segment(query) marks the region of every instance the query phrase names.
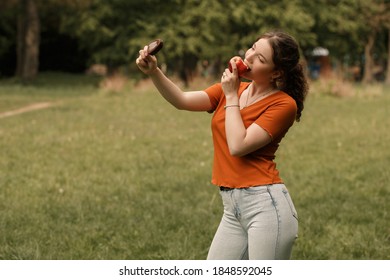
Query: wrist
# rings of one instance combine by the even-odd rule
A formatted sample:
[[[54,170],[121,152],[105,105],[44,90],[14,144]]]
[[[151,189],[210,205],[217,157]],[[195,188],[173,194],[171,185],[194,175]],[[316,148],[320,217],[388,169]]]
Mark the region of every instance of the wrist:
[[[235,105],[239,104],[239,101],[238,96],[226,96],[226,105]]]
[[[160,69],[158,68],[160,67],[156,67],[156,68],[152,70],[149,72],[148,73],[149,76],[152,77],[158,75]]]
[[[225,111],[228,107],[229,108],[233,107],[240,108],[240,105],[236,104],[231,104],[233,105],[225,105],[224,107]]]

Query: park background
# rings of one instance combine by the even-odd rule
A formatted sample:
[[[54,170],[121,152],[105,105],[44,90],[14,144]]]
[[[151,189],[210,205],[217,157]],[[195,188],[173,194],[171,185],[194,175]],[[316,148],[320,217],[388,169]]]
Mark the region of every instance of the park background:
[[[157,55],[161,68],[184,89],[202,89],[217,81],[230,58],[243,53],[259,35],[268,30],[281,29],[290,33],[299,41],[311,88],[300,123],[296,123],[282,142],[275,161],[297,207],[300,221],[300,232],[292,257],[298,259],[390,259],[389,197],[390,159],[389,141],[390,77],[389,71],[390,11],[388,1],[332,0],[229,1],[131,0],[1,0],[0,8],[0,259],[204,259],[222,213],[218,189],[210,184],[212,149],[209,114],[177,111],[159,97],[149,80],[136,69],[135,61],[139,49],[154,38],[164,39],[164,49]]]

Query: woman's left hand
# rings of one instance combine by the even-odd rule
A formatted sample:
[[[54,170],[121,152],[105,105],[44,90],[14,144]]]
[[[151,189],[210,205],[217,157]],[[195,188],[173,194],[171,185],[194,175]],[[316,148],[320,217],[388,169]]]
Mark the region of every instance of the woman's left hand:
[[[221,82],[223,91],[227,99],[233,97],[238,97],[238,91],[240,83],[240,81],[236,64],[233,57],[230,62],[231,62],[232,68],[232,73],[227,67],[225,70],[221,78]]]

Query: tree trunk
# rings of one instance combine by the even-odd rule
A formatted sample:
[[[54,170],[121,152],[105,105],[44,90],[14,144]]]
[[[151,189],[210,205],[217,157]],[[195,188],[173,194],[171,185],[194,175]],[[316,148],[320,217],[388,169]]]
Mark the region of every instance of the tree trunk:
[[[37,5],[36,6],[35,0],[19,0],[19,13],[17,21],[17,61],[16,76],[20,77],[24,81],[28,81],[32,79],[37,75],[39,66],[39,55],[40,33],[40,24]]]
[[[365,57],[364,70],[364,75],[362,81],[364,83],[369,83],[373,82],[373,73],[374,63],[372,55],[372,51],[374,44],[376,35],[374,31],[371,31],[369,35],[368,40],[365,46],[364,57]]]
[[[387,54],[388,52],[387,59],[387,72],[385,82],[386,85],[390,85],[390,28],[388,31],[388,47]]]

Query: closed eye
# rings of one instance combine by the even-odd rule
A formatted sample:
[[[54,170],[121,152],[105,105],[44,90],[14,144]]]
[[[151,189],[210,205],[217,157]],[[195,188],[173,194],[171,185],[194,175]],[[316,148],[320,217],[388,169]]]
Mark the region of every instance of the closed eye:
[[[267,60],[262,54],[258,54],[259,60],[263,63],[267,62]]]

